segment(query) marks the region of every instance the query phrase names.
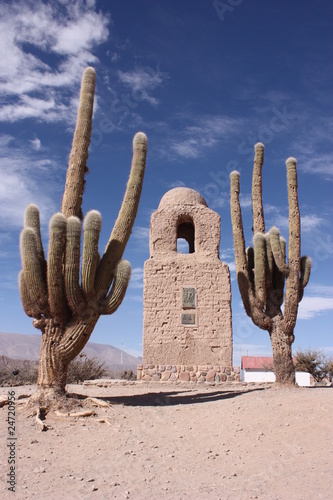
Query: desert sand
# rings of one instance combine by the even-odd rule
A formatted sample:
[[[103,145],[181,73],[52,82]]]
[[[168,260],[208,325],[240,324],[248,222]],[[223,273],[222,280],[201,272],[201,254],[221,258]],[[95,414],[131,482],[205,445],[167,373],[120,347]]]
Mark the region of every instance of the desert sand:
[[[57,499],[67,498],[80,499],[215,499],[328,499],[333,498],[333,389],[326,387],[280,389],[268,384],[250,385],[235,383],[228,385],[205,385],[115,382],[102,388],[95,385],[69,386],[69,391],[103,399],[111,404],[109,408],[96,408],[97,415],[84,418],[63,418],[48,414],[46,421],[50,429],[42,433],[34,417],[28,417],[20,404],[16,409],[16,493],[8,491],[7,476],[9,472],[7,439],[8,435],[7,423],[8,405],[0,409],[1,425],[1,458],[0,497],[20,499],[40,498]],[[35,386],[14,387],[16,397],[34,392]],[[0,395],[6,395],[9,388],[0,388]],[[105,418],[109,423],[96,421]]]

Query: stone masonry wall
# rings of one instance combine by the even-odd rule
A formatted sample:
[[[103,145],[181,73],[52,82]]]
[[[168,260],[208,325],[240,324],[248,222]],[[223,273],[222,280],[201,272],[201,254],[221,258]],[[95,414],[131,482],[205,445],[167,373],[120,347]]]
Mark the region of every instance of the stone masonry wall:
[[[145,262],[144,269],[143,312],[143,367],[141,371],[142,379],[146,380],[150,377],[161,380],[169,376],[170,380],[185,378],[200,381],[206,378],[205,372],[210,372],[209,379],[213,376],[220,379],[232,376],[232,337],[231,296],[230,275],[228,266],[219,260],[220,230],[220,216],[209,208],[200,194],[189,188],[174,188],[164,195],[157,210],[152,214],[150,229],[150,258]],[[177,253],[177,238],[186,238],[189,244],[190,254]],[[199,366],[216,367],[199,370]],[[196,367],[191,370],[184,368],[185,366]],[[159,369],[169,366],[173,369]]]
[[[199,258],[196,254],[186,255],[176,254],[176,256],[159,260],[151,259],[145,262],[144,271],[144,315],[143,364],[161,364],[165,365],[186,364],[204,364],[232,366],[232,334],[231,311],[230,278],[228,267],[218,259],[208,260]],[[182,292],[184,287],[195,287],[195,309],[182,308]],[[181,318],[181,314],[195,314],[195,325],[184,325]]]
[[[229,367],[206,365],[139,365],[137,371],[137,379],[144,381],[179,382],[206,383],[218,383],[238,381],[240,380],[240,367]]]

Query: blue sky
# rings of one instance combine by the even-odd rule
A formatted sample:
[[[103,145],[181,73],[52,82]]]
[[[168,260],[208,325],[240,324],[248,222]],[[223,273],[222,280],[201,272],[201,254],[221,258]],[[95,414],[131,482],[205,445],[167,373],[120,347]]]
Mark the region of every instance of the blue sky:
[[[229,208],[229,172],[235,169],[240,171],[244,229],[247,245],[251,244],[251,180],[254,143],[261,141],[266,145],[263,175],[263,196],[267,230],[273,225],[278,226],[284,236],[288,237],[288,210],[285,161],[290,155],[297,158],[300,209],[302,218],[302,253],[311,256],[313,263],[312,275],[299,309],[294,348],[322,348],[328,355],[333,353],[332,326],[333,322],[332,147],[332,80],[333,6],[331,0],[301,1],[228,0],[217,2],[205,0],[177,0],[67,1],[1,1],[0,40],[0,259],[0,331],[38,334],[22,310],[17,285],[20,260],[18,243],[25,205],[35,202],[41,210],[44,245],[47,249],[48,220],[60,207],[77,108],[80,81],[84,66],[93,65],[97,73],[95,110],[83,212],[97,208],[103,215],[101,249],[105,246],[120,206],[130,167],[132,137],[136,131],[144,131],[149,139],[146,174],[138,215],[125,255],[132,265],[132,278],[125,300],[114,316],[101,317],[90,340],[119,347],[123,335],[125,351],[140,355],[142,347],[142,282],[144,261],[149,258],[148,238],[150,217],[165,192],[177,185],[197,189],[221,216],[221,259],[229,264],[231,272],[234,343],[234,362],[238,364],[241,354],[269,355],[271,351],[268,333],[255,327],[244,312],[236,282]]]

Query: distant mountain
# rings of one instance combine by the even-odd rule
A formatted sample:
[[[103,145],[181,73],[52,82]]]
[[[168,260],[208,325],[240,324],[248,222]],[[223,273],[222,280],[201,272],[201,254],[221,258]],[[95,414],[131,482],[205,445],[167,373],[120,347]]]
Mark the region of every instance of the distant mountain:
[[[14,359],[29,360],[38,360],[41,341],[41,335],[30,335],[10,333],[0,333],[0,355]],[[143,358],[138,358],[110,345],[88,342],[83,351],[90,357],[96,357],[104,361],[106,367],[113,370],[130,369],[136,369],[138,364],[141,364]]]

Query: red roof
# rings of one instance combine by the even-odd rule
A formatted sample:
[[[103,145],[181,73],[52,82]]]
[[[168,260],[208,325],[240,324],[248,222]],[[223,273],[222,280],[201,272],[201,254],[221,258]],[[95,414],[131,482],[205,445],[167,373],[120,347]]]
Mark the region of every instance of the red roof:
[[[273,358],[271,357],[246,356],[242,356],[241,361],[241,368],[244,369],[259,369],[263,370],[266,368],[272,368],[273,366]]]
[[[242,356],[241,361],[241,369],[263,370],[269,368],[273,369],[273,357],[248,356]],[[293,360],[295,365],[296,359],[294,356]]]

